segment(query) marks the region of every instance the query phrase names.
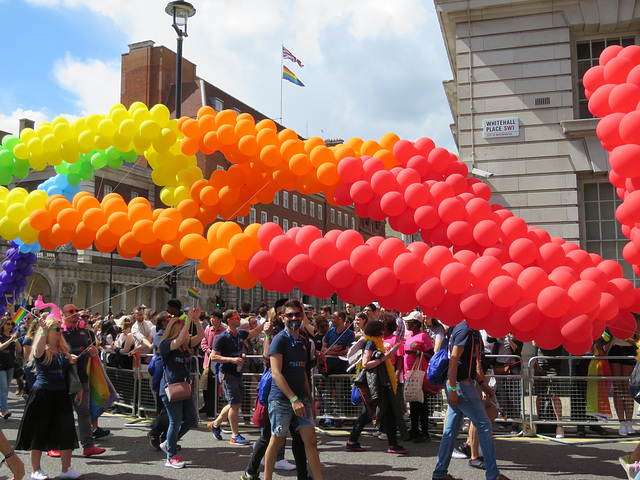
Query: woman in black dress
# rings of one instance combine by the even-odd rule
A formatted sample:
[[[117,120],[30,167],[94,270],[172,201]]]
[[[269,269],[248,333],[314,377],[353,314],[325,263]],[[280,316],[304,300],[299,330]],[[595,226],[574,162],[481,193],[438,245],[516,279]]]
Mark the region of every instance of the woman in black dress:
[[[53,305],[53,311],[45,320],[41,318],[33,343],[28,365],[35,365],[36,379],[27,402],[18,433],[15,450],[29,450],[32,468],[31,480],[45,480],[49,478],[41,468],[41,458],[43,451],[59,450],[62,464],[62,471],[58,478],[78,478],[82,475],[70,466],[72,450],[78,447],[73,411],[67,378],[71,364],[78,358],[70,353],[68,345],[62,336],[62,325],[57,307]]]

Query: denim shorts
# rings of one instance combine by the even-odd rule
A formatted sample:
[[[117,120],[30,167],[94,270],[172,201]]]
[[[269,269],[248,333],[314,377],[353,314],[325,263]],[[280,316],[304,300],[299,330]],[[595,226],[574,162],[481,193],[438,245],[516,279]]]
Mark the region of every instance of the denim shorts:
[[[295,415],[291,403],[287,400],[277,400],[269,402],[269,414],[271,426],[271,432],[274,437],[285,437],[291,426],[296,432],[301,428],[315,428],[314,420],[312,413],[311,405],[308,398],[301,399],[305,407],[306,413],[306,417],[300,417]]]
[[[233,375],[225,374],[222,381],[222,388],[228,403],[230,405],[242,403],[244,389],[243,380],[241,376],[237,376]]]

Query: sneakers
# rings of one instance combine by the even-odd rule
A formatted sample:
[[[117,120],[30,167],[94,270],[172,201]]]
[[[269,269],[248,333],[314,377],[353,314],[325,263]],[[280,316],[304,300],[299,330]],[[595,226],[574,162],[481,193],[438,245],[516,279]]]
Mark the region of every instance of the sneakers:
[[[471,457],[471,451],[470,446],[469,444],[465,442],[457,447],[455,447],[452,454],[452,458],[460,459],[469,458]]]
[[[221,440],[223,439],[221,433],[221,428],[219,427],[214,426],[213,422],[211,422],[207,424],[207,426],[212,434],[217,440]]]
[[[106,436],[110,434],[110,430],[101,428],[102,427],[99,427],[94,430],[93,429],[92,435],[94,439],[98,439]]]
[[[48,456],[56,458],[60,457],[60,452],[57,450],[49,450],[51,451],[47,451]]]
[[[87,457],[104,453],[107,450],[99,447],[93,446],[87,449],[84,449],[83,454],[84,457]]]
[[[167,449],[167,445],[166,441],[164,441],[159,444],[159,449],[165,453],[166,454],[168,450]]]
[[[393,446],[389,446],[387,452],[387,453],[400,454],[408,454],[408,450],[403,447],[404,446],[399,445],[395,445]]]
[[[160,439],[159,437],[152,434],[152,431],[149,431],[147,434],[148,439],[150,444],[153,448],[157,450],[161,450],[160,447]]]
[[[179,457],[180,456],[174,456],[166,461],[165,466],[170,468],[179,469],[184,467],[185,466],[185,462],[181,461]]]
[[[565,438],[565,433],[563,427],[559,426],[558,426],[556,430],[556,437],[557,439],[561,439]]]
[[[485,468],[484,461],[479,458],[475,459],[473,459],[469,460],[468,465],[471,467],[484,470]]]
[[[296,465],[292,463],[291,463],[286,459],[281,459],[283,460],[276,461],[274,468],[277,470],[282,470],[289,471],[294,470],[296,469]]]
[[[42,469],[39,469],[34,472],[31,473],[31,477],[29,477],[33,480],[48,480],[49,478],[44,472]]]
[[[229,443],[231,444],[244,446],[250,444],[250,442],[239,434],[236,436],[231,438]]]
[[[58,478],[63,478],[76,479],[82,476],[82,474],[71,467],[69,467],[67,471],[68,472],[63,472],[62,471]]]
[[[251,475],[249,474],[245,471],[241,476],[241,480],[259,480],[259,476],[257,475]]]
[[[358,443],[360,442],[355,442],[347,441],[346,446],[346,450],[361,452],[365,451],[367,450]]]
[[[386,433],[380,432],[377,437],[379,440],[386,441],[388,440],[388,437]]]
[[[2,416],[5,420],[11,417],[11,412],[7,410],[7,411],[2,412]]]
[[[631,465],[630,455],[628,454],[623,456],[619,457],[619,461],[624,470],[627,475],[629,480],[633,480],[634,478],[631,473],[630,468],[632,464]]]
[[[619,435],[622,436],[626,436],[628,435],[627,426],[625,422],[621,422],[620,424],[619,431]]]
[[[635,435],[636,433],[631,423],[632,422],[627,422],[627,434],[630,435]]]

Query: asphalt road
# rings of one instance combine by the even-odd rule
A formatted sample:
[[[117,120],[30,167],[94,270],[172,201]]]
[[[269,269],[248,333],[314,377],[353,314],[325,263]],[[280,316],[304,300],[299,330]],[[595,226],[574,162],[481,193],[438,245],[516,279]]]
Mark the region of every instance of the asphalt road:
[[[123,416],[107,414],[101,418],[100,425],[111,430],[111,435],[97,441],[98,445],[106,448],[107,452],[99,456],[83,458],[79,449],[74,451],[72,466],[83,474],[83,479],[116,480],[188,479],[239,480],[251,452],[251,447],[233,446],[228,443],[229,434],[224,434],[225,441],[215,441],[204,423],[187,434],[181,441],[183,458],[188,464],[184,469],[176,470],[165,467],[164,454],[153,449],[148,443],[146,435],[148,424],[143,422],[131,423],[133,419]],[[579,439],[570,435],[571,430],[567,428],[568,445],[541,438],[496,436],[499,468],[510,480],[586,480],[623,479],[628,478],[617,461],[620,455],[631,452],[640,438],[620,442],[614,436]],[[375,438],[369,433],[362,434],[361,444],[369,449],[366,453],[345,452],[346,432],[336,435],[319,435],[324,478],[328,480],[350,480],[370,478],[378,480],[430,479],[439,445],[437,438],[426,444],[402,443],[410,451],[409,455],[399,456],[386,453],[386,443]],[[13,414],[9,420],[0,420],[0,427],[12,442],[15,438],[25,402],[10,393],[10,407]],[[450,473],[460,479],[484,479],[484,472],[469,467],[466,460],[452,459]],[[43,469],[52,478],[60,473],[60,461],[44,456]],[[275,478],[296,479],[295,472],[276,472]],[[247,429],[243,434],[252,441],[259,437],[256,429]],[[18,452],[26,467],[30,471],[28,452]],[[0,478],[8,478],[9,470],[3,466],[0,470]],[[292,460],[291,451],[287,448],[287,458]]]

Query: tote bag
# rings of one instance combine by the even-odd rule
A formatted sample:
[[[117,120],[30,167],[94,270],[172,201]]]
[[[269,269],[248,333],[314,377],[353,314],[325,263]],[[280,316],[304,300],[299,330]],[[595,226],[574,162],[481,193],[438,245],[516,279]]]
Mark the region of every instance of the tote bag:
[[[406,402],[415,402],[424,403],[424,393],[422,388],[426,371],[419,369],[422,363],[423,356],[422,352],[420,356],[415,362],[411,370],[407,373],[404,385],[404,397]]]

